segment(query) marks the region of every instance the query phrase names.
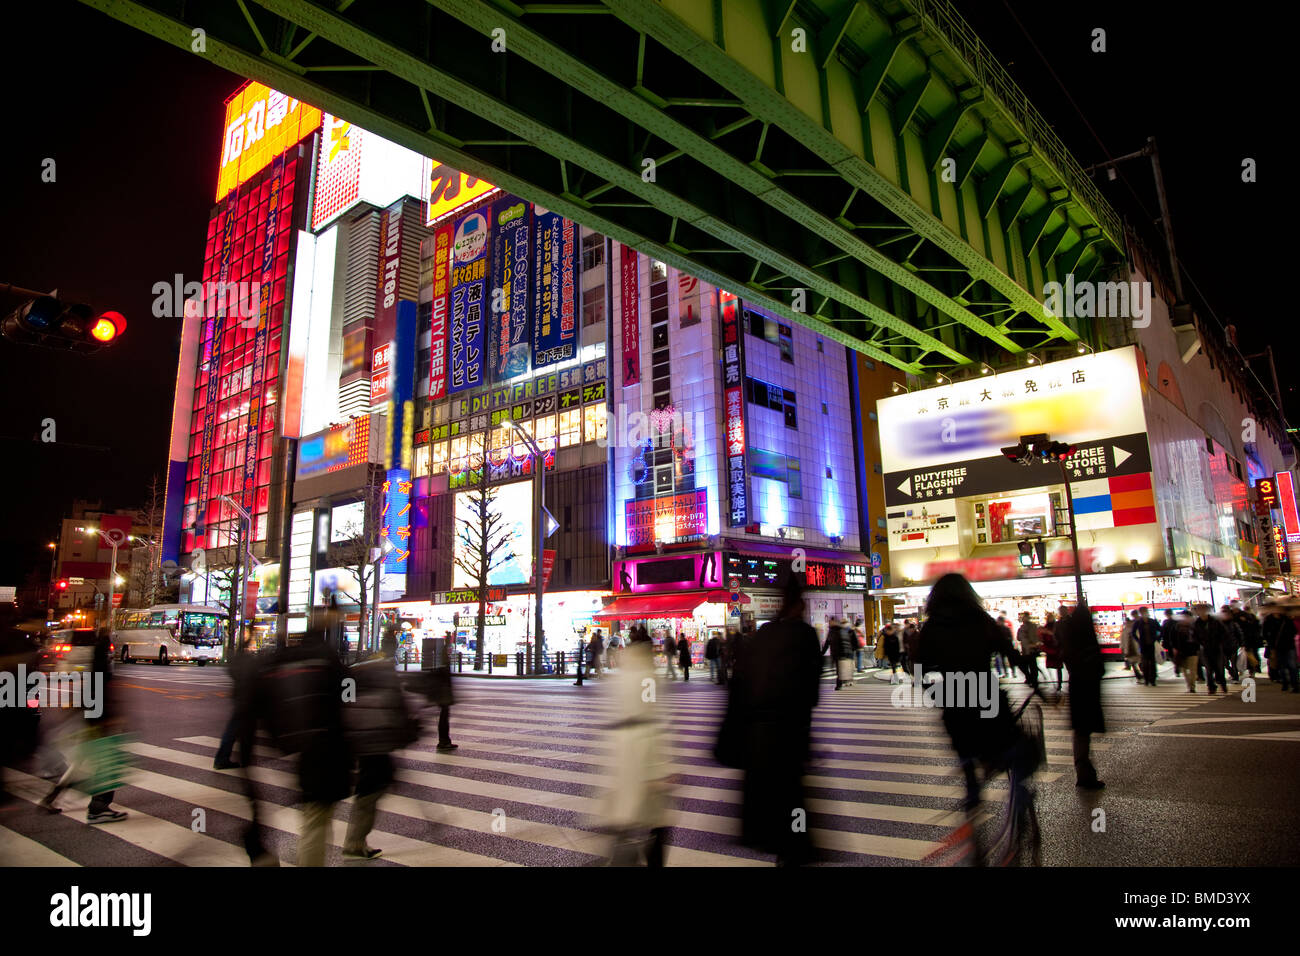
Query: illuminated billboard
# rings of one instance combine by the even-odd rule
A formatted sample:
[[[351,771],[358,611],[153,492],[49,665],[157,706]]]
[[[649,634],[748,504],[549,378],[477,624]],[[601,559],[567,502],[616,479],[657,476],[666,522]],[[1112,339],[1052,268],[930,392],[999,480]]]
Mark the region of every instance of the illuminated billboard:
[[[323,129],[315,187],[312,217],[312,229],[318,229],[360,199],[362,151],[366,134],[363,130],[342,119],[326,114],[323,121]]]
[[[508,543],[502,545],[492,557],[487,583],[491,586],[500,586],[526,584],[531,578],[533,538],[533,510],[532,481],[525,481],[489,488],[488,516],[501,516],[489,533],[489,546],[509,536]],[[474,568],[479,560],[477,552],[479,515],[475,503],[480,492],[470,490],[457,493],[455,497],[456,524],[454,550],[453,588],[473,588],[479,585],[461,566],[462,562]],[[466,522],[474,527],[467,531]]]
[[[497,188],[494,185],[471,175],[463,173],[437,161],[425,160],[424,176],[427,187],[424,197],[426,204],[425,225],[430,226]]]
[[[217,189],[215,199],[219,201],[271,163],[274,159],[315,130],[322,122],[322,111],[256,82],[249,82],[227,100]]]
[[[335,472],[368,461],[370,446],[370,419],[363,416],[301,440],[299,445],[296,476],[298,480]]]
[[[999,449],[1017,443],[1022,435],[1043,434],[1076,446],[1076,454],[1066,461],[1074,480],[1092,480],[1152,472],[1151,457],[1146,435],[1141,379],[1135,347],[1130,347],[994,374],[878,400],[878,418],[887,507],[901,506],[934,499],[992,493],[1053,483],[1042,467],[1023,467],[1007,460]]]
[[[1275,476],[1276,489],[1279,502],[1278,506],[1281,512],[1286,542],[1300,542],[1300,516],[1297,512],[1297,505],[1295,491],[1291,472],[1278,472]]]

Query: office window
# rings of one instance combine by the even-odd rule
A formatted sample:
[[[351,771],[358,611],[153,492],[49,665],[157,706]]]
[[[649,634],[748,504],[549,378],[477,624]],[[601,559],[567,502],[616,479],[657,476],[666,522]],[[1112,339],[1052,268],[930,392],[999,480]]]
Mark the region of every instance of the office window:
[[[468,466],[468,436],[459,436],[450,440],[449,467],[454,472],[463,472]]]
[[[604,237],[598,234],[590,234],[583,237],[582,242],[582,268],[584,272],[601,266],[604,260]]]
[[[539,447],[546,451],[553,450],[556,446],[558,431],[557,416],[553,414],[537,418],[534,423],[535,433],[534,437]]]
[[[560,448],[579,444],[581,440],[582,414],[580,407],[559,412],[559,440]]]
[[[666,264],[652,259],[650,265],[650,283],[667,280],[667,268]]]
[[[584,417],[584,442],[591,442],[603,440],[606,435],[606,407],[601,404],[586,405],[583,411]]]
[[[414,454],[413,477],[424,477],[430,474],[431,458],[429,445],[419,445],[414,450]]]
[[[589,326],[603,321],[605,316],[605,288],[603,284],[582,293],[582,305],[583,327]]]
[[[430,474],[438,474],[447,470],[448,462],[448,441],[440,441],[432,444],[431,449],[431,457]]]

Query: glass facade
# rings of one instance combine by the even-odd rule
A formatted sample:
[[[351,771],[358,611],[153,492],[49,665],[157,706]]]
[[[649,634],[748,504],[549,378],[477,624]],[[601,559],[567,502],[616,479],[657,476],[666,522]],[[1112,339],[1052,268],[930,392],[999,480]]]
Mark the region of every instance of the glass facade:
[[[249,294],[238,296],[245,309],[205,307],[194,390],[182,528],[182,551],[230,546],[236,541],[237,512],[219,496],[248,497],[245,502],[254,518],[254,541],[266,541],[275,413],[290,246],[293,233],[292,213],[298,160],[287,154],[281,168],[274,166],[226,200],[209,223],[203,271],[205,291],[214,289],[218,283],[234,283]],[[264,339],[259,343],[258,295],[270,292]],[[252,449],[257,461],[248,488],[244,482],[250,429],[257,430]],[[270,254],[270,289],[261,286],[268,250]],[[274,220],[274,235],[268,237],[268,221]]]

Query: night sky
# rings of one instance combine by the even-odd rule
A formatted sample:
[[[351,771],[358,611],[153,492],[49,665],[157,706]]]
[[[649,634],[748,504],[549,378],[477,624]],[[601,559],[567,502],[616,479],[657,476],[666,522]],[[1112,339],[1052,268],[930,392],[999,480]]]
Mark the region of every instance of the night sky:
[[[48,573],[48,542],[76,497],[102,499],[106,508],[138,506],[151,476],[165,474],[180,321],[152,317],[153,285],[177,274],[200,279],[204,231],[213,202],[224,99],[242,79],[70,0],[24,5],[23,31],[7,31],[0,70],[7,96],[5,148],[0,153],[4,216],[0,236],[0,280],[124,312],[130,329],[111,349],[87,358],[0,342],[0,441],[6,526],[0,556],[0,584],[20,585],[32,569]],[[1281,146],[1271,136],[1280,97],[1290,89],[1275,51],[1263,48],[1254,16],[1216,16],[1211,32],[1180,5],[1096,0],[1086,5],[1014,0],[955,0],[957,5],[1085,168],[1107,156],[1015,21],[1018,17],[1113,156],[1138,150],[1152,134],[1159,139],[1179,255],[1223,323],[1236,323],[1244,352],[1258,351],[1271,340],[1283,365],[1278,372],[1287,390],[1291,317],[1278,315],[1271,291],[1285,247],[1273,241],[1272,217],[1282,212],[1278,174]],[[1124,163],[1119,182],[1096,181],[1121,213],[1136,223],[1145,217],[1126,181],[1153,217],[1157,207],[1148,161]],[[1260,183],[1241,183],[1241,160],[1257,159]],[[1106,28],[1108,53],[1091,53],[1092,29]],[[42,161],[51,156],[57,163],[56,183],[41,182]],[[56,420],[57,442],[39,441],[44,418]],[[1148,230],[1149,246],[1161,248],[1155,226]],[[0,305],[5,314],[19,302],[5,297]],[[1294,385],[1286,398],[1295,413]]]

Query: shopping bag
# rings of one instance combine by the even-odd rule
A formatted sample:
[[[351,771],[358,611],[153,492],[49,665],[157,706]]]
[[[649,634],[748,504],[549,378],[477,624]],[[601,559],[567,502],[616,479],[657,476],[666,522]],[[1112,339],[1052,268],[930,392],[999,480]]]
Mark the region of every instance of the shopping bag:
[[[133,756],[126,748],[135,738],[129,734],[117,734],[105,736],[94,736],[87,739],[80,746],[77,761],[82,781],[77,788],[92,796],[115,790],[124,785],[133,762]]]

